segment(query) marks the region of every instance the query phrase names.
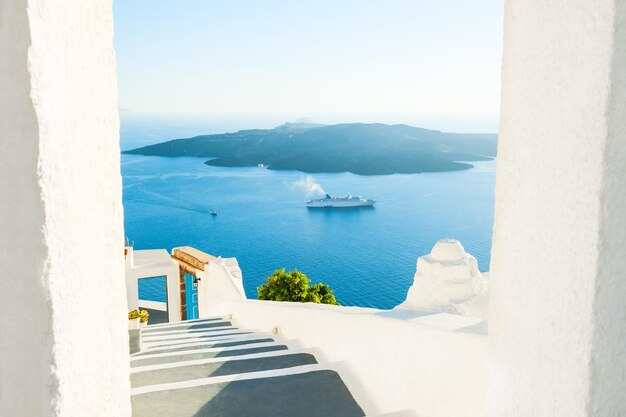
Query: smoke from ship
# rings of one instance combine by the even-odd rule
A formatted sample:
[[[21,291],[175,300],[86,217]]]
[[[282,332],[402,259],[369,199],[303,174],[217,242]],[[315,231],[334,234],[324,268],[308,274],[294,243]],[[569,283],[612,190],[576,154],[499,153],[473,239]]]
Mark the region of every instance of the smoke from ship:
[[[319,195],[325,195],[326,193],[321,184],[315,182],[311,175],[306,176],[297,181],[295,181],[290,184],[290,188],[296,190],[300,190],[304,192],[308,197]]]

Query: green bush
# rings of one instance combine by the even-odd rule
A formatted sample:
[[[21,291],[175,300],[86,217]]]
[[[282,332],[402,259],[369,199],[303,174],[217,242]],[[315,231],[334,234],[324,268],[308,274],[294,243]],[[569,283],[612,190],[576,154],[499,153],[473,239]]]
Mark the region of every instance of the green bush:
[[[335,298],[332,290],[326,284],[318,283],[310,286],[310,279],[303,273],[294,269],[287,273],[285,269],[275,270],[273,275],[267,278],[266,282],[257,287],[258,295],[258,299],[263,300],[301,302],[308,302],[326,304],[339,305]]]

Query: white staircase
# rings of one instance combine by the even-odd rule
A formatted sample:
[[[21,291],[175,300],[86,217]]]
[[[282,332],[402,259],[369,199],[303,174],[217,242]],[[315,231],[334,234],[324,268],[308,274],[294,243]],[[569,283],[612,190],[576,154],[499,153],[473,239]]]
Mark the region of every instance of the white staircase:
[[[149,326],[141,331],[141,351],[131,355],[131,399],[134,417],[331,417],[362,417],[364,413],[336,371],[330,365],[317,362],[320,355],[313,350],[293,348],[293,343],[281,341],[276,335],[235,328],[227,318],[215,317],[178,323]]]

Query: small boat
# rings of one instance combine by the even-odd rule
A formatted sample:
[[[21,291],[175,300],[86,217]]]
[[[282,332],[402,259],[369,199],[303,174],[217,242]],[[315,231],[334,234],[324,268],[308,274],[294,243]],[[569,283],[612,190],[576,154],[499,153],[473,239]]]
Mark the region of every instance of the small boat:
[[[217,216],[218,214],[219,213],[215,210],[211,210],[210,213],[212,216]]]

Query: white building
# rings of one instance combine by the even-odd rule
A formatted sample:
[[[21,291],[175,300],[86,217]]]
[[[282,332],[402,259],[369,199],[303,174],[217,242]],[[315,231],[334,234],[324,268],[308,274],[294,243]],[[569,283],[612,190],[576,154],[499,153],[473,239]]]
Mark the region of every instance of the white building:
[[[245,298],[242,280],[242,274],[235,258],[224,259],[212,256],[189,246],[174,248],[171,255],[165,249],[135,250],[131,247],[125,248],[127,306],[129,311],[140,308],[166,312],[167,322],[172,323],[200,318],[202,309],[207,312],[209,306],[225,301]],[[154,286],[162,286],[156,295],[157,299],[140,296],[139,282],[143,280],[159,280]],[[216,276],[226,275],[229,280],[224,280],[225,285],[217,286],[213,285],[209,291],[207,289]]]
[[[128,312],[140,308],[166,312],[168,322],[175,322],[181,320],[181,304],[179,278],[179,264],[173,260],[166,250],[142,250],[136,251],[131,247],[126,247],[125,252],[125,268],[127,303]],[[162,291],[165,295],[164,299],[139,299],[139,280],[158,281],[157,285],[163,285]]]
[[[265,302],[241,298],[241,274],[231,260],[210,261],[202,272],[215,268],[219,272],[199,282],[215,288],[199,306],[207,304],[207,314],[229,314],[239,325],[273,331],[317,347],[329,361],[344,361],[342,377],[365,409],[381,412],[408,409],[424,416],[509,416],[620,417],[626,415],[626,278],[626,10],[626,0],[510,0],[506,1],[501,120],[490,288],[489,334],[485,334],[470,316],[442,313],[425,315],[325,306]],[[131,416],[125,274],[115,66],[111,1],[0,0],[0,266],[0,416]]]

